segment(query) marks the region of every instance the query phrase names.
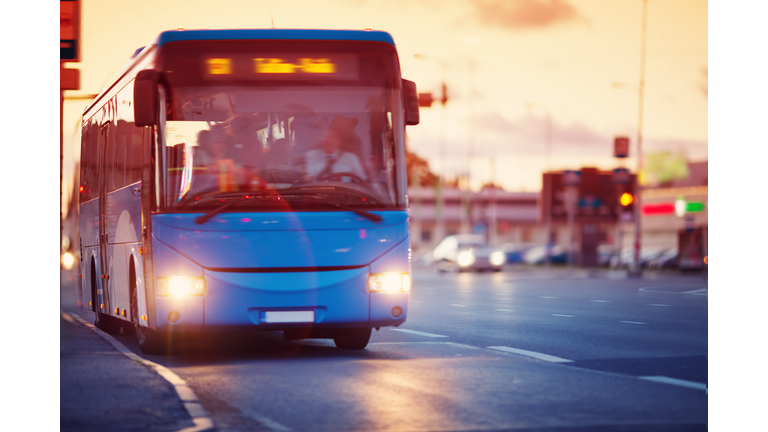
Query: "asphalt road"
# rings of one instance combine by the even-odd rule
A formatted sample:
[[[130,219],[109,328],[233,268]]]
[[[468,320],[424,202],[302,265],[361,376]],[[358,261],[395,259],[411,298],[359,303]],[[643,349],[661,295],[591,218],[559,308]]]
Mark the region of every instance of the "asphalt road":
[[[690,431],[707,429],[707,281],[700,277],[660,277],[653,279],[622,279],[573,277],[560,273],[437,274],[427,270],[416,270],[408,319],[402,327],[376,330],[366,351],[338,350],[330,340],[284,341],[280,333],[255,333],[232,335],[181,345],[173,356],[143,356],[132,336],[120,335],[116,338],[141,356],[168,367],[190,384],[220,431],[270,430],[275,431],[473,431],[477,430],[586,431]],[[92,313],[78,308],[79,315],[92,320]]]

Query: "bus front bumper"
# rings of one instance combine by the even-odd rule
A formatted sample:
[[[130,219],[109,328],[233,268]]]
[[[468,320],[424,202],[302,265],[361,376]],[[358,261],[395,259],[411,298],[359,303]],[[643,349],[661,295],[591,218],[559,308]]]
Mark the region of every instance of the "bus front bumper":
[[[280,330],[305,327],[324,328],[353,328],[395,326],[404,323],[407,315],[409,292],[387,293],[368,293],[367,280],[370,270],[369,265],[358,269],[331,271],[282,272],[261,273],[204,271],[206,294],[202,297],[170,298],[157,298],[157,324],[160,331],[208,332],[249,329]]]

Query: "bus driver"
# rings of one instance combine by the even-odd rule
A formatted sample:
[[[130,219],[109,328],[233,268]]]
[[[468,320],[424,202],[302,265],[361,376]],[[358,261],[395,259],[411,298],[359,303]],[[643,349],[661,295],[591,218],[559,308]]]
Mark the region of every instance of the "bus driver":
[[[324,138],[320,143],[319,148],[311,150],[306,154],[306,174],[315,181],[334,177],[340,179],[350,178],[362,182],[367,178],[362,164],[358,156],[348,150],[361,146],[361,140],[356,136],[354,129],[357,124],[357,119],[340,116],[336,116],[329,127]]]

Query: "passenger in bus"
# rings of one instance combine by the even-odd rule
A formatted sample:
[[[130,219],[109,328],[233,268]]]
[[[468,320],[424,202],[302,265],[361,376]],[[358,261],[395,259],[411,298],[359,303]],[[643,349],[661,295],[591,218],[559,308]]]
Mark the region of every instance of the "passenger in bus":
[[[252,122],[248,117],[242,116],[238,116],[233,119],[229,129],[229,137],[232,142],[232,152],[235,159],[244,166],[253,169],[257,169],[261,168],[263,150],[262,149],[262,144],[255,136],[256,131]]]
[[[285,138],[280,138],[274,142],[269,150],[264,156],[264,167],[268,170],[275,170],[290,169],[289,141]]]
[[[315,180],[322,180],[328,178],[333,178],[340,181],[365,181],[367,177],[359,157],[356,152],[348,151],[360,147],[362,142],[359,137],[355,134],[354,129],[357,124],[357,119],[340,116],[336,116],[329,127],[318,148],[309,151],[306,155],[306,175]]]
[[[237,153],[230,139],[224,132],[223,128],[215,124],[210,131],[201,131],[198,135],[198,143],[201,149],[200,165],[206,167],[206,173],[215,177],[215,181],[220,191],[235,191],[249,189],[255,178],[248,170],[241,166],[237,158]]]

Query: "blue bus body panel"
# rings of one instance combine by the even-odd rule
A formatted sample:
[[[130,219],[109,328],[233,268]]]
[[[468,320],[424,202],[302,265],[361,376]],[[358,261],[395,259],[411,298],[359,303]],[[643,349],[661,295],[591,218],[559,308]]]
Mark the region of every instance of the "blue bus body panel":
[[[153,214],[153,235],[159,240],[197,264],[209,270],[232,269],[363,266],[371,263],[408,237],[407,211],[381,211],[376,213],[384,219],[377,223],[350,212],[305,212],[229,213],[218,215],[204,224],[195,224],[194,219],[203,214]]]
[[[251,40],[255,39],[276,40],[325,40],[348,41],[364,41],[383,42],[395,45],[392,37],[389,33],[381,31],[359,30],[330,30],[308,29],[228,29],[224,30],[179,30],[165,31],[158,36],[157,43],[158,47],[174,41],[207,40]]]
[[[207,290],[205,301],[205,326],[207,330],[227,329],[234,327],[251,327],[268,328],[277,326],[264,323],[264,312],[286,310],[310,310],[316,312],[314,325],[332,327],[364,327],[369,322],[369,295],[367,291],[367,283],[368,267],[363,267],[358,269],[336,271],[257,273],[221,272],[205,271]],[[287,327],[284,323],[281,328]]]

